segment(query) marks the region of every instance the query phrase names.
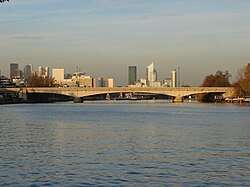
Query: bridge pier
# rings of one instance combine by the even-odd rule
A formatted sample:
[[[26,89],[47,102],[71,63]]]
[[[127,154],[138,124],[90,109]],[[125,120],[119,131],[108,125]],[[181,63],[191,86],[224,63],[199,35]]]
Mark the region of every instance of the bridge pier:
[[[106,98],[106,100],[110,100],[110,95],[111,94],[107,93]]]
[[[26,101],[24,102],[28,101],[28,93],[26,89],[25,90],[23,89],[21,90],[20,90],[19,94],[19,98],[23,99],[22,100],[22,101]]]
[[[176,103],[177,102],[183,102],[183,97],[181,96],[177,96],[173,98],[172,101],[172,102]]]
[[[75,97],[74,99],[74,103],[83,103],[83,99],[79,97]]]

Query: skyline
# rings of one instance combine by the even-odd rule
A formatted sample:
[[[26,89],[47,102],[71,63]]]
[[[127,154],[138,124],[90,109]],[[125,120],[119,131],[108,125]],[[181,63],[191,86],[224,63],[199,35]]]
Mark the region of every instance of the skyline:
[[[83,1],[75,0],[70,2],[65,0],[43,0],[39,1],[27,0],[13,0],[9,2],[0,4],[0,67],[2,74],[9,74],[9,63],[16,62],[22,65],[31,64],[35,66],[64,67],[67,73],[75,72],[77,66],[83,71],[95,77],[114,77],[118,84],[125,85],[127,81],[127,66],[132,65],[138,66],[138,78],[145,77],[147,65],[154,61],[158,72],[159,80],[171,76],[171,71],[181,66],[181,79],[185,84],[200,85],[207,74],[214,74],[217,70],[228,71],[233,75],[232,82],[235,78],[237,70],[247,64],[250,60],[250,21],[250,2],[244,1],[222,0],[218,2],[214,0],[208,1],[181,1],[157,0],[153,2],[148,0],[87,0]]]

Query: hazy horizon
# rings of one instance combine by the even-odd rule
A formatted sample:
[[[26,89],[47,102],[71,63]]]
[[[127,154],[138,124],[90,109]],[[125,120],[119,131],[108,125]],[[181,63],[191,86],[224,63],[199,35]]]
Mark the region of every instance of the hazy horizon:
[[[77,66],[84,72],[94,77],[113,77],[117,85],[127,85],[128,65],[136,65],[138,69],[138,78],[146,76],[146,66],[154,61],[159,80],[170,77],[171,70],[181,67],[181,81],[192,86],[199,86],[206,75],[213,74],[218,70],[228,70],[234,81],[237,70],[250,62],[250,1],[240,0],[224,0],[218,1],[212,0],[206,1],[192,0],[188,1],[184,0],[102,0],[74,0],[70,1],[62,0],[11,0],[0,4],[0,69],[3,75],[9,75],[9,64],[16,61],[22,69],[26,64],[33,64],[35,69],[40,65],[52,68],[63,67],[66,73],[75,72]]]

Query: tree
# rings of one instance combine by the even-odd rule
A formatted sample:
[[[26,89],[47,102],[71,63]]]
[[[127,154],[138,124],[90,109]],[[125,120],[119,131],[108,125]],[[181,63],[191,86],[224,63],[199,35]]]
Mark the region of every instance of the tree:
[[[237,80],[234,84],[234,85],[236,89],[236,95],[239,96],[250,96],[250,63],[247,64],[247,65],[242,68],[238,70],[237,75]]]
[[[228,71],[222,72],[224,71],[217,71],[215,75],[211,74],[205,77],[204,81],[203,79],[203,85],[202,83],[201,87],[230,87],[231,85],[229,81],[229,79],[231,76]]]
[[[55,82],[54,78],[50,78],[46,76],[45,77],[41,76],[40,76],[33,74],[29,79],[29,81],[27,85],[29,86],[27,87],[51,87],[55,86]]]

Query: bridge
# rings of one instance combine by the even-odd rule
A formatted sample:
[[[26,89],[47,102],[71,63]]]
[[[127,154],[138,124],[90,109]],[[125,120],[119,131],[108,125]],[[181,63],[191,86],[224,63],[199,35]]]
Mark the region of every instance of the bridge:
[[[216,93],[221,94],[225,94],[222,96],[226,97],[230,97],[234,95],[235,88],[231,87],[174,87],[176,88],[168,87],[111,87],[113,88],[105,87],[96,87],[92,88],[72,87],[63,88],[51,87],[37,87],[35,88],[0,88],[0,92],[2,90],[13,92],[26,93],[48,93],[59,94],[73,97],[78,98],[82,98],[87,96],[91,96],[103,94],[122,93],[131,93],[158,94],[171,96],[173,97],[175,102],[179,102],[184,100],[182,99],[186,96],[201,94]]]

